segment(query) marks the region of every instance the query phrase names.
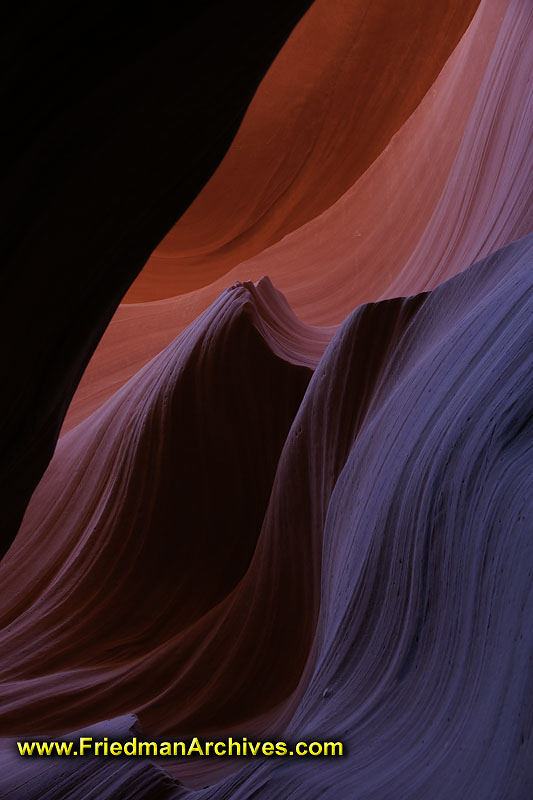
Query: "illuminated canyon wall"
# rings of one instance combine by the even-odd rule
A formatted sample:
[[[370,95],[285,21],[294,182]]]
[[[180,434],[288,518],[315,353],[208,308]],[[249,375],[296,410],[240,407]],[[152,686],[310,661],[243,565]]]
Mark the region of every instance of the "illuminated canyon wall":
[[[96,9],[93,21],[75,15],[66,23],[74,50],[56,27],[54,59],[36,43],[30,58],[45,64],[34,86],[21,66],[12,85],[26,87],[9,121],[15,144],[5,185],[11,200],[3,319],[6,354],[1,474],[4,550],[0,574],[0,796],[16,800],[84,798],[419,800],[529,800],[533,793],[532,288],[533,275],[532,132],[533,11],[529,0],[462,1],[330,0],[250,4],[227,0],[152,20],[132,12],[127,34],[118,7]],[[81,731],[109,737],[251,737],[284,741],[342,740],[346,753],[340,758],[185,759],[21,758],[13,740]],[[29,34],[14,14],[12,49]],[[32,126],[23,125],[28,101],[36,103]]]

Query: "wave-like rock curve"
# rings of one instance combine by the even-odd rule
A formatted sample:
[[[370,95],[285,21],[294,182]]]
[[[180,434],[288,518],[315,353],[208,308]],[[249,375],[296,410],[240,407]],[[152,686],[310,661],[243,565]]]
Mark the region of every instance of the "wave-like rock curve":
[[[188,630],[179,648],[158,646],[150,665],[155,672],[158,658],[168,669],[161,695],[137,708],[142,724],[151,732],[227,730],[225,719],[233,732],[258,714],[257,728],[290,740],[323,738],[344,740],[347,754],[340,760],[265,762],[249,764],[194,798],[288,797],[322,798],[343,796],[363,799],[476,797],[526,799],[532,786],[532,619],[531,476],[526,467],[531,455],[531,345],[533,239],[532,235],[501,250],[431,292],[359,307],[343,324],[316,367],[281,452],[261,532],[247,572],[227,598]],[[10,688],[17,721],[32,726],[48,708],[48,726],[66,724],[91,713],[83,701],[84,690],[94,703],[100,692],[88,679],[104,669],[101,663],[82,673],[66,672],[56,679],[22,674]],[[47,631],[52,612],[39,615],[39,600],[12,622],[8,636],[24,636],[28,617],[34,619],[33,665],[54,648]],[[113,692],[133,703],[131,674],[114,674]],[[81,677],[75,704],[64,684]],[[190,765],[176,765],[172,773],[187,781]],[[187,652],[195,670],[177,659]],[[175,787],[173,797],[188,797],[186,790]],[[118,706],[107,696],[105,705],[111,712]],[[15,725],[3,711],[3,726]],[[109,536],[121,539],[120,525]]]
[[[286,296],[297,315],[310,324],[336,326],[360,303],[418,292],[437,286],[484,256],[529,233],[533,225],[530,175],[533,170],[533,153],[530,126],[533,19],[528,0],[483,0],[470,26],[425,99],[363,176],[333,205],[316,218],[203,289],[155,303],[121,305],[98,347],[69,409],[64,431],[81,421],[175,336],[176,329],[188,325],[232,280],[257,280],[266,273]]]
[[[0,693],[0,726],[3,731],[59,730],[94,722],[111,710],[116,714],[155,700],[185,661],[186,640],[195,624],[216,610],[246,572],[256,546],[281,450],[319,355],[314,353],[308,328],[297,321],[280,294],[265,279],[256,286],[237,284],[222,294],[215,304],[91,417],[62,439],[50,466],[33,497],[16,540],[1,564],[0,616],[3,687]],[[116,683],[129,683],[134,695],[116,691]],[[60,685],[62,699],[49,706],[49,697]],[[35,680],[36,693],[27,693],[27,680]]]

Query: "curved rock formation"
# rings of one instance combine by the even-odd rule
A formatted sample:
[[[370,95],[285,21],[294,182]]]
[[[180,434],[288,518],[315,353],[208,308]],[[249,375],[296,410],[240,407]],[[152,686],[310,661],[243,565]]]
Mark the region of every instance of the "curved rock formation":
[[[83,7],[71,8],[67,16],[61,7],[30,3],[21,11],[13,8],[5,26],[5,55],[11,65],[1,94],[8,109],[4,131],[6,141],[2,189],[5,202],[2,218],[4,278],[0,319],[2,341],[11,343],[3,361],[3,380],[10,390],[2,392],[0,411],[0,524],[2,552],[16,533],[28,501],[51,456],[69,402],[90,357],[119,302],[156,245],[193,200],[221,160],[266,69],[310,0],[216,0],[202,0],[164,8],[132,7],[131,3],[95,1],[89,15]]]
[[[228,152],[224,154],[268,65],[307,6],[307,2],[201,2],[165,17],[129,8],[131,32],[124,31],[121,2],[49,14],[56,27],[48,40],[41,33],[44,9],[10,10],[8,90],[16,100],[6,131],[14,134],[4,186],[12,203],[6,224],[3,398],[0,442],[1,530],[7,549],[0,568],[0,797],[9,800],[329,800],[529,800],[533,794],[533,510],[532,506],[533,282],[531,91],[533,11],[528,0],[417,1],[317,0],[273,61]],[[147,738],[237,737],[344,742],[343,758],[184,759],[20,758],[12,738],[68,735],[129,736],[134,731]],[[143,262],[184,210],[129,296],[138,302],[117,305]],[[107,323],[44,476],[70,397]]]
[[[39,599],[9,625],[2,642],[2,653],[18,652],[2,697],[2,726],[33,729],[42,725],[50,729],[97,713],[97,701],[113,714],[123,697],[131,705],[136,695],[141,720],[151,733],[235,730],[286,698],[289,701],[262,725],[289,741],[316,738],[318,730],[344,742],[348,753],[340,762],[288,760],[274,772],[270,761],[244,766],[221,784],[194,796],[233,798],[260,796],[285,798],[288,784],[295,787],[296,797],[337,797],[341,786],[348,797],[397,798],[406,785],[412,798],[465,796],[525,798],[531,786],[531,476],[524,468],[531,453],[532,236],[512,244],[432,292],[357,308],[333,339],[316,369],[282,450],[258,545],[245,575],[223,601],[175,638],[153,645],[148,673],[139,674],[139,644],[145,640],[142,617],[121,624],[124,641],[120,647],[115,633],[116,651],[96,655],[80,632],[91,627],[96,603],[116,620],[116,606],[132,612],[121,585],[116,593],[95,595],[88,607],[86,586],[79,599],[75,595],[86,569],[91,569],[90,540],[99,528],[79,515],[78,545],[56,556],[55,574],[41,584]],[[69,585],[68,574],[77,573],[68,599],[68,624],[61,626],[57,592]],[[28,556],[18,539],[5,562],[13,575]],[[21,663],[17,638],[28,641],[32,625],[33,658]],[[223,316],[244,299],[240,288],[237,303],[222,297],[213,311]],[[108,547],[114,542],[127,558],[120,524],[109,530]],[[70,477],[77,487],[100,470]],[[152,701],[141,699],[153,677]],[[136,582],[127,562],[119,573]],[[43,496],[34,498],[35,508],[47,506]],[[166,626],[158,623],[149,635],[161,634]],[[98,646],[106,646],[100,620]],[[132,475],[136,458],[124,460]],[[71,650],[57,644],[71,637]],[[133,778],[125,797],[137,791]],[[182,586],[169,590],[178,599]],[[154,392],[149,383],[147,409]]]
[[[60,730],[70,726],[99,720],[117,704],[117,713],[156,698],[165,682],[161,671],[174,671],[196,622],[217,608],[241,579],[254,553],[280,453],[310,377],[326,342],[318,343],[320,354],[314,353],[308,330],[294,318],[281,295],[266,281],[256,286],[235,285],[95,414],[61,440],[52,463],[34,495],[17,538],[0,565],[0,616],[3,662],[0,668],[8,683],[7,694],[0,690],[0,724],[4,731],[18,730],[26,717],[25,730]],[[23,681],[39,676],[41,703],[36,709]],[[60,680],[64,702],[46,710],[48,691]],[[128,683],[136,670],[134,700],[117,691],[117,681]],[[92,692],[82,690],[90,673]],[[36,662],[37,641],[44,646]],[[101,696],[101,705],[95,704],[93,691]],[[169,648],[175,652],[169,661],[165,653]]]
[[[121,304],[91,362],[69,410],[65,430],[78,423],[174,337],[176,330],[192,321],[232,280],[258,279],[266,273],[285,294],[296,313],[311,324],[331,325],[341,322],[354,307],[363,302],[421,291],[444,281],[483,256],[528,233],[533,226],[529,173],[533,170],[533,153],[528,120],[531,92],[528,76],[533,68],[531,10],[526,0],[483,0],[468,31],[428,95],[378,159],[344,196],[323,214],[204,289],[154,304]],[[328,290],[323,291],[326,270]]]
[[[329,208],[368,168],[421,101],[464,32],[480,0],[440,0],[439,4],[418,0],[398,4],[397,0],[316,0],[285,45],[260,86],[227,155],[199,196],[152,254],[146,266],[126,295],[126,302],[145,302],[188,292],[208,284],[244,260],[248,259]]]

